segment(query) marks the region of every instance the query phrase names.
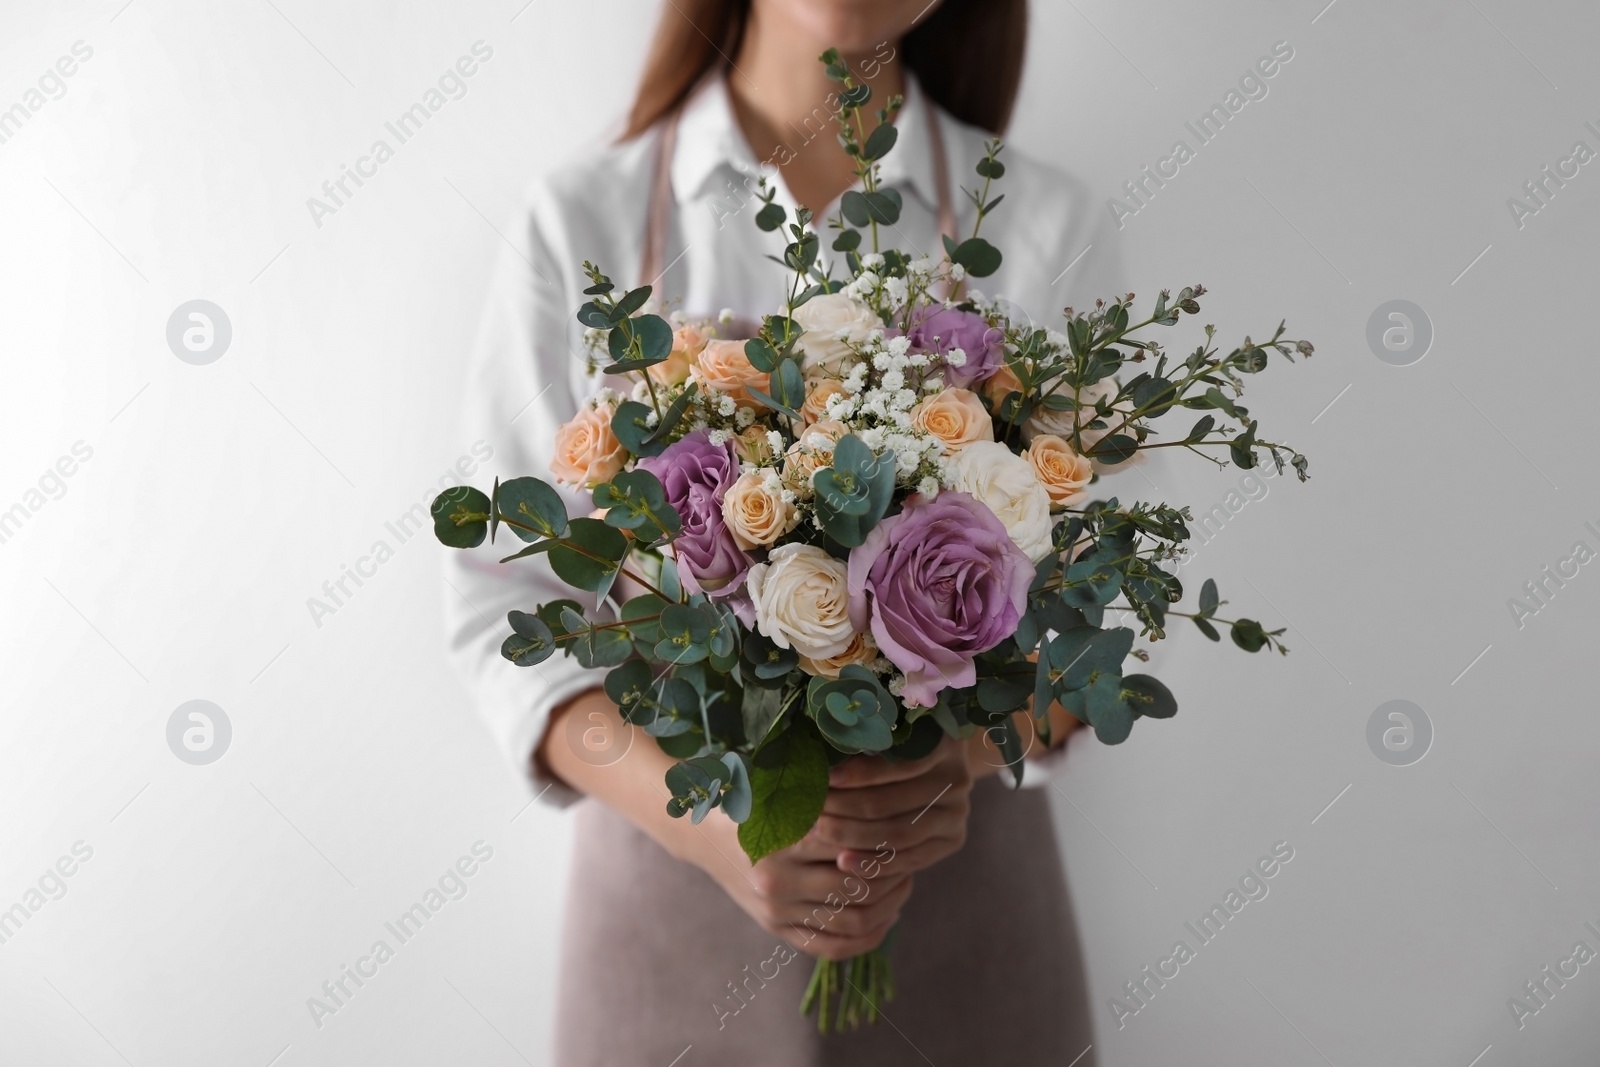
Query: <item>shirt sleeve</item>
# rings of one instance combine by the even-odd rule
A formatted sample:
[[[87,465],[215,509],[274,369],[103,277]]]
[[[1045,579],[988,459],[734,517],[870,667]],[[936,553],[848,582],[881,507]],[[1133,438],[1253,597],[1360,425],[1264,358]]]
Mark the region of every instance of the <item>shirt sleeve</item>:
[[[577,412],[584,375],[563,280],[567,274],[549,252],[532,207],[520,211],[495,269],[489,297],[468,371],[462,426],[466,435],[486,440],[494,450],[481,475],[487,493],[491,480],[533,476],[555,484],[549,472],[556,430]],[[543,739],[552,711],[576,695],[602,684],[605,670],[584,668],[562,652],[533,667],[518,667],[499,654],[510,629],[505,616],[510,609],[529,611],[546,602],[569,597],[579,601],[588,615],[593,599],[561,583],[543,555],[502,564],[497,561],[519,550],[523,544],[502,526],[494,544],[444,553],[444,618],[450,659],[469,689],[479,714],[531,793],[557,806],[567,806],[582,796],[545,769],[534,755]],[[564,490],[570,514],[589,512],[586,495]]]

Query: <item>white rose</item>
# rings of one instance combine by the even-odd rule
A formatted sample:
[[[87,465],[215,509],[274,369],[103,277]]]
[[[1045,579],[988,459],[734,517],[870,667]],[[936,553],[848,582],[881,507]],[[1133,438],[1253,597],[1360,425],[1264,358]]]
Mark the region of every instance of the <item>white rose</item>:
[[[754,606],[757,629],[781,648],[789,648],[813,660],[823,660],[843,654],[850,648],[855,634],[848,615],[847,565],[816,546],[789,543],[772,550],[766,562],[751,567],[746,586]]]
[[[1081,406],[1079,410],[1054,410],[1044,407],[1037,408],[1023,425],[1023,437],[1031,441],[1035,436],[1048,434],[1059,437],[1070,443],[1078,441],[1086,454],[1113,431],[1130,436],[1131,426],[1120,426],[1133,409],[1132,400],[1125,399],[1112,406],[1112,413],[1103,420],[1105,426],[1092,428],[1089,424],[1099,419],[1096,406],[1099,400],[1113,398],[1121,387],[1114,377],[1108,377],[1080,389],[1078,399]],[[1140,452],[1122,464],[1113,464],[1091,458],[1095,472],[1104,473],[1142,462],[1145,456]]]
[[[969,494],[992,510],[1005,526],[1013,542],[1036,564],[1052,552],[1051,498],[1037,477],[1032,464],[1001,443],[978,441],[967,446],[957,455],[944,461],[945,483],[948,488]]]
[[[1096,402],[1115,396],[1120,387],[1114,377],[1108,377],[1080,389],[1078,396],[1079,410],[1057,410],[1040,405],[1023,425],[1023,436],[1030,440],[1036,434],[1051,434],[1072,442],[1074,438],[1074,430],[1096,420]],[[1085,450],[1104,436],[1121,418],[1113,418],[1104,429],[1083,429],[1082,443]],[[1056,391],[1071,397],[1071,388],[1059,387]]]
[[[870,308],[842,292],[814,296],[794,312],[793,319],[804,332],[796,344],[805,358],[803,370],[809,375],[824,373],[842,375],[845,365],[857,358],[849,345],[861,346],[872,331],[882,329],[883,323]]]

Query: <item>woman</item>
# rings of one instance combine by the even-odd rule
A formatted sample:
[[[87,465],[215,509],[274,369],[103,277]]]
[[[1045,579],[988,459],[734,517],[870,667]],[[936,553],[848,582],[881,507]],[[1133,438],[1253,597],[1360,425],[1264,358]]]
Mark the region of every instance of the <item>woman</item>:
[[[563,948],[555,1062],[563,1066],[725,1062],[769,1065],[935,1063],[1067,1064],[1091,1043],[1077,944],[1045,796],[1039,790],[1009,791],[997,780],[993,746],[949,740],[924,761],[899,765],[858,757],[835,769],[824,815],[806,841],[751,866],[736,841],[734,824],[715,814],[699,826],[665,815],[663,773],[675,761],[622,723],[592,673],[561,656],[525,673],[499,658],[504,612],[570,594],[539,566],[496,567],[487,554],[451,553],[453,648],[495,733],[546,801],[581,804]],[[815,57],[835,45],[874,94],[873,109],[904,93],[898,145],[883,163],[883,184],[902,190],[905,211],[886,243],[939,256],[940,234],[972,231],[971,205],[960,191],[989,136],[1006,126],[1021,73],[1026,0],[673,0],[667,6],[626,131],[618,145],[534,185],[521,231],[523,246],[501,273],[470,387],[472,427],[496,441],[500,476],[549,475],[555,431],[596,387],[580,355],[581,262],[591,260],[626,284],[652,283],[664,307],[754,319],[780,300],[784,270],[765,259],[777,246],[753,224],[760,163],[777,168],[777,202],[827,218],[855,179],[834,134],[830,84]],[[1049,287],[1083,246],[1065,179],[1008,149],[1004,185],[1010,204],[984,223],[1007,262],[986,288],[1047,316],[1062,302]],[[887,1023],[825,1038],[795,1008],[816,956],[842,960],[878,945],[898,923],[894,953],[899,995],[886,1006]]]

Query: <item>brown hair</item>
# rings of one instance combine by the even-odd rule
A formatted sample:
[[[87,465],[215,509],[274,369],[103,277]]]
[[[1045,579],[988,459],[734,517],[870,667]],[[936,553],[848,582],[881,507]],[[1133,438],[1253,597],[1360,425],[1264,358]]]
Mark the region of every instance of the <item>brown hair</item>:
[[[957,119],[999,135],[1011,117],[1021,77],[1027,30],[1027,0],[946,0],[900,41],[901,57],[928,96]],[[708,71],[726,69],[739,49],[749,17],[751,0],[671,0],[658,26],[621,140],[637,136],[680,107]]]

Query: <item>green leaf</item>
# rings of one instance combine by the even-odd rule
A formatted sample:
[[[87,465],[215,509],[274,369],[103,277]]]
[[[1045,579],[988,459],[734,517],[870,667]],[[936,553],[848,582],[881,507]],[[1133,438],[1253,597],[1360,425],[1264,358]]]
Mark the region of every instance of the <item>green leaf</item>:
[[[730,819],[736,823],[743,823],[749,819],[753,805],[753,793],[748,768],[742,757],[736,753],[728,752],[721,755],[721,760],[727,768],[731,777],[724,787],[721,799],[721,806]]]
[[[666,603],[662,598],[653,593],[646,593],[630,599],[623,604],[620,615],[620,620],[628,623],[628,631],[634,640],[653,645],[659,640],[659,620],[653,617],[660,614]]]
[[[1086,705],[1090,724],[1094,727],[1098,739],[1104,744],[1119,744],[1129,736],[1135,716],[1132,708],[1122,696],[1123,678],[1116,674],[1101,674],[1090,685],[1086,694]]]
[[[1063,673],[1059,684],[1066,690],[1076,690],[1088,684],[1093,674],[1120,673],[1120,667],[1132,647],[1135,632],[1126,626],[1104,631],[1089,626],[1064,632],[1051,639],[1047,647],[1052,667]]]
[[[476,547],[484,541],[487,535],[491,509],[490,498],[479,490],[463,485],[447,489],[438,494],[430,506],[436,538],[445,546],[464,549]]]
[[[746,357],[755,369],[767,373],[772,372],[777,365],[779,358],[778,354],[768,342],[760,338],[753,338],[745,342],[744,350]]]
[[[975,237],[959,243],[951,257],[952,261],[963,266],[969,275],[976,277],[987,277],[999,269],[1003,258],[1000,251],[983,238]]]
[[[862,151],[862,158],[869,160],[877,160],[886,156],[896,143],[898,135],[898,129],[893,125],[886,122],[877,127],[867,139]]]
[[[1200,613],[1205,616],[1210,616],[1216,611],[1220,603],[1217,585],[1214,580],[1208,578],[1202,585],[1199,595],[1198,604]]]
[[[1102,439],[1087,452],[1089,456],[1106,464],[1115,465],[1123,463],[1132,458],[1138,450],[1138,444],[1134,437],[1119,433]]]
[[[872,219],[865,194],[856,190],[852,190],[845,193],[841,199],[840,208],[846,220],[856,227],[863,228],[869,225]]]
[[[655,456],[664,450],[665,444],[653,438],[654,430],[646,421],[652,413],[651,408],[639,401],[627,400],[617,405],[611,424],[612,431],[622,445],[636,456]]]
[[[765,232],[771,232],[779,228],[785,220],[786,214],[783,207],[775,203],[767,203],[756,213],[755,221],[759,229]]]
[[[898,190],[888,188],[863,194],[866,207],[870,219],[881,224],[892,225],[898,222],[904,202]]]
[[[809,719],[801,719],[773,740],[755,758],[749,770],[752,800],[749,816],[740,826],[738,836],[741,847],[753,863],[804,838],[820,815],[828,792],[828,762],[825,745]]]
[[[979,176],[994,180],[1002,178],[1005,172],[1004,164],[997,159],[992,160],[986,157],[979,160],[975,168]]]
[[[1212,624],[1204,618],[1196,617],[1193,621],[1198,629],[1207,637],[1214,642],[1219,642],[1221,639],[1220,634]]]
[[[1012,677],[991,677],[980,678],[976,690],[976,696],[979,706],[985,711],[996,713],[1007,713],[1019,710],[1025,706],[1033,691],[1033,686]]]
[[[609,589],[628,550],[628,541],[622,533],[597,518],[584,517],[571,520],[568,538],[550,551],[550,561],[555,573],[571,586],[603,596]]]
[[[612,323],[618,323],[630,316],[646,303],[652,291],[651,286],[647,285],[628,291],[617,303],[611,314]]]
[[[798,363],[793,357],[784,357],[776,366],[769,379],[769,385],[771,396],[780,407],[796,411],[803,405],[805,398],[805,383]]]
[[[561,538],[568,532],[568,512],[564,498],[549,484],[533,477],[520,477],[500,484],[496,500],[499,514],[518,538],[525,542],[533,542],[545,538]]]
[[[886,512],[892,500],[896,463],[892,455],[878,456],[854,434],[844,436],[835,446],[832,466],[816,473],[813,483],[817,491],[816,504],[818,522],[826,533],[847,548],[858,547]]]
[[[677,397],[663,415],[655,429],[651,430],[643,439],[642,446],[656,450],[647,454],[655,454],[664,448],[664,440],[679,424],[698,389],[698,382],[690,382]]]
[[[509,612],[507,618],[514,632],[503,641],[501,655],[519,666],[533,666],[549,658],[557,648],[551,628],[534,615],[514,610]]]
[[[741,717],[745,740],[751,745],[753,750],[758,750],[778,725],[782,717],[784,698],[782,691],[752,685],[743,688],[741,700]]]
[[[1247,619],[1241,619],[1234,622],[1230,629],[1230,634],[1235,644],[1242,649],[1248,652],[1256,652],[1266,645],[1267,637],[1258,621]]]
[[[673,343],[673,331],[671,325],[664,319],[656,315],[645,315],[633,320],[633,327],[639,340],[642,360],[656,363],[666,360],[670,355]]]
[[[544,553],[549,551],[561,543],[557,540],[546,540],[531,544],[519,551],[499,560],[500,563],[506,563],[519,559]]]
[[[1122,684],[1125,698],[1139,715],[1154,718],[1169,718],[1176,714],[1178,706],[1175,698],[1168,687],[1153,676],[1142,674],[1134,674],[1123,677]]]
[[[606,675],[604,689],[607,695],[627,719],[641,705],[653,701],[655,679],[649,664],[642,659],[632,658],[617,666]]]
[[[585,634],[571,640],[570,645],[574,658],[585,668],[607,667],[621,664],[633,655],[633,643],[626,631],[619,628],[601,629],[590,627]]]
[[[586,301],[581,305],[576,314],[578,321],[586,327],[594,329],[609,329],[613,324],[606,310],[594,301]]]

